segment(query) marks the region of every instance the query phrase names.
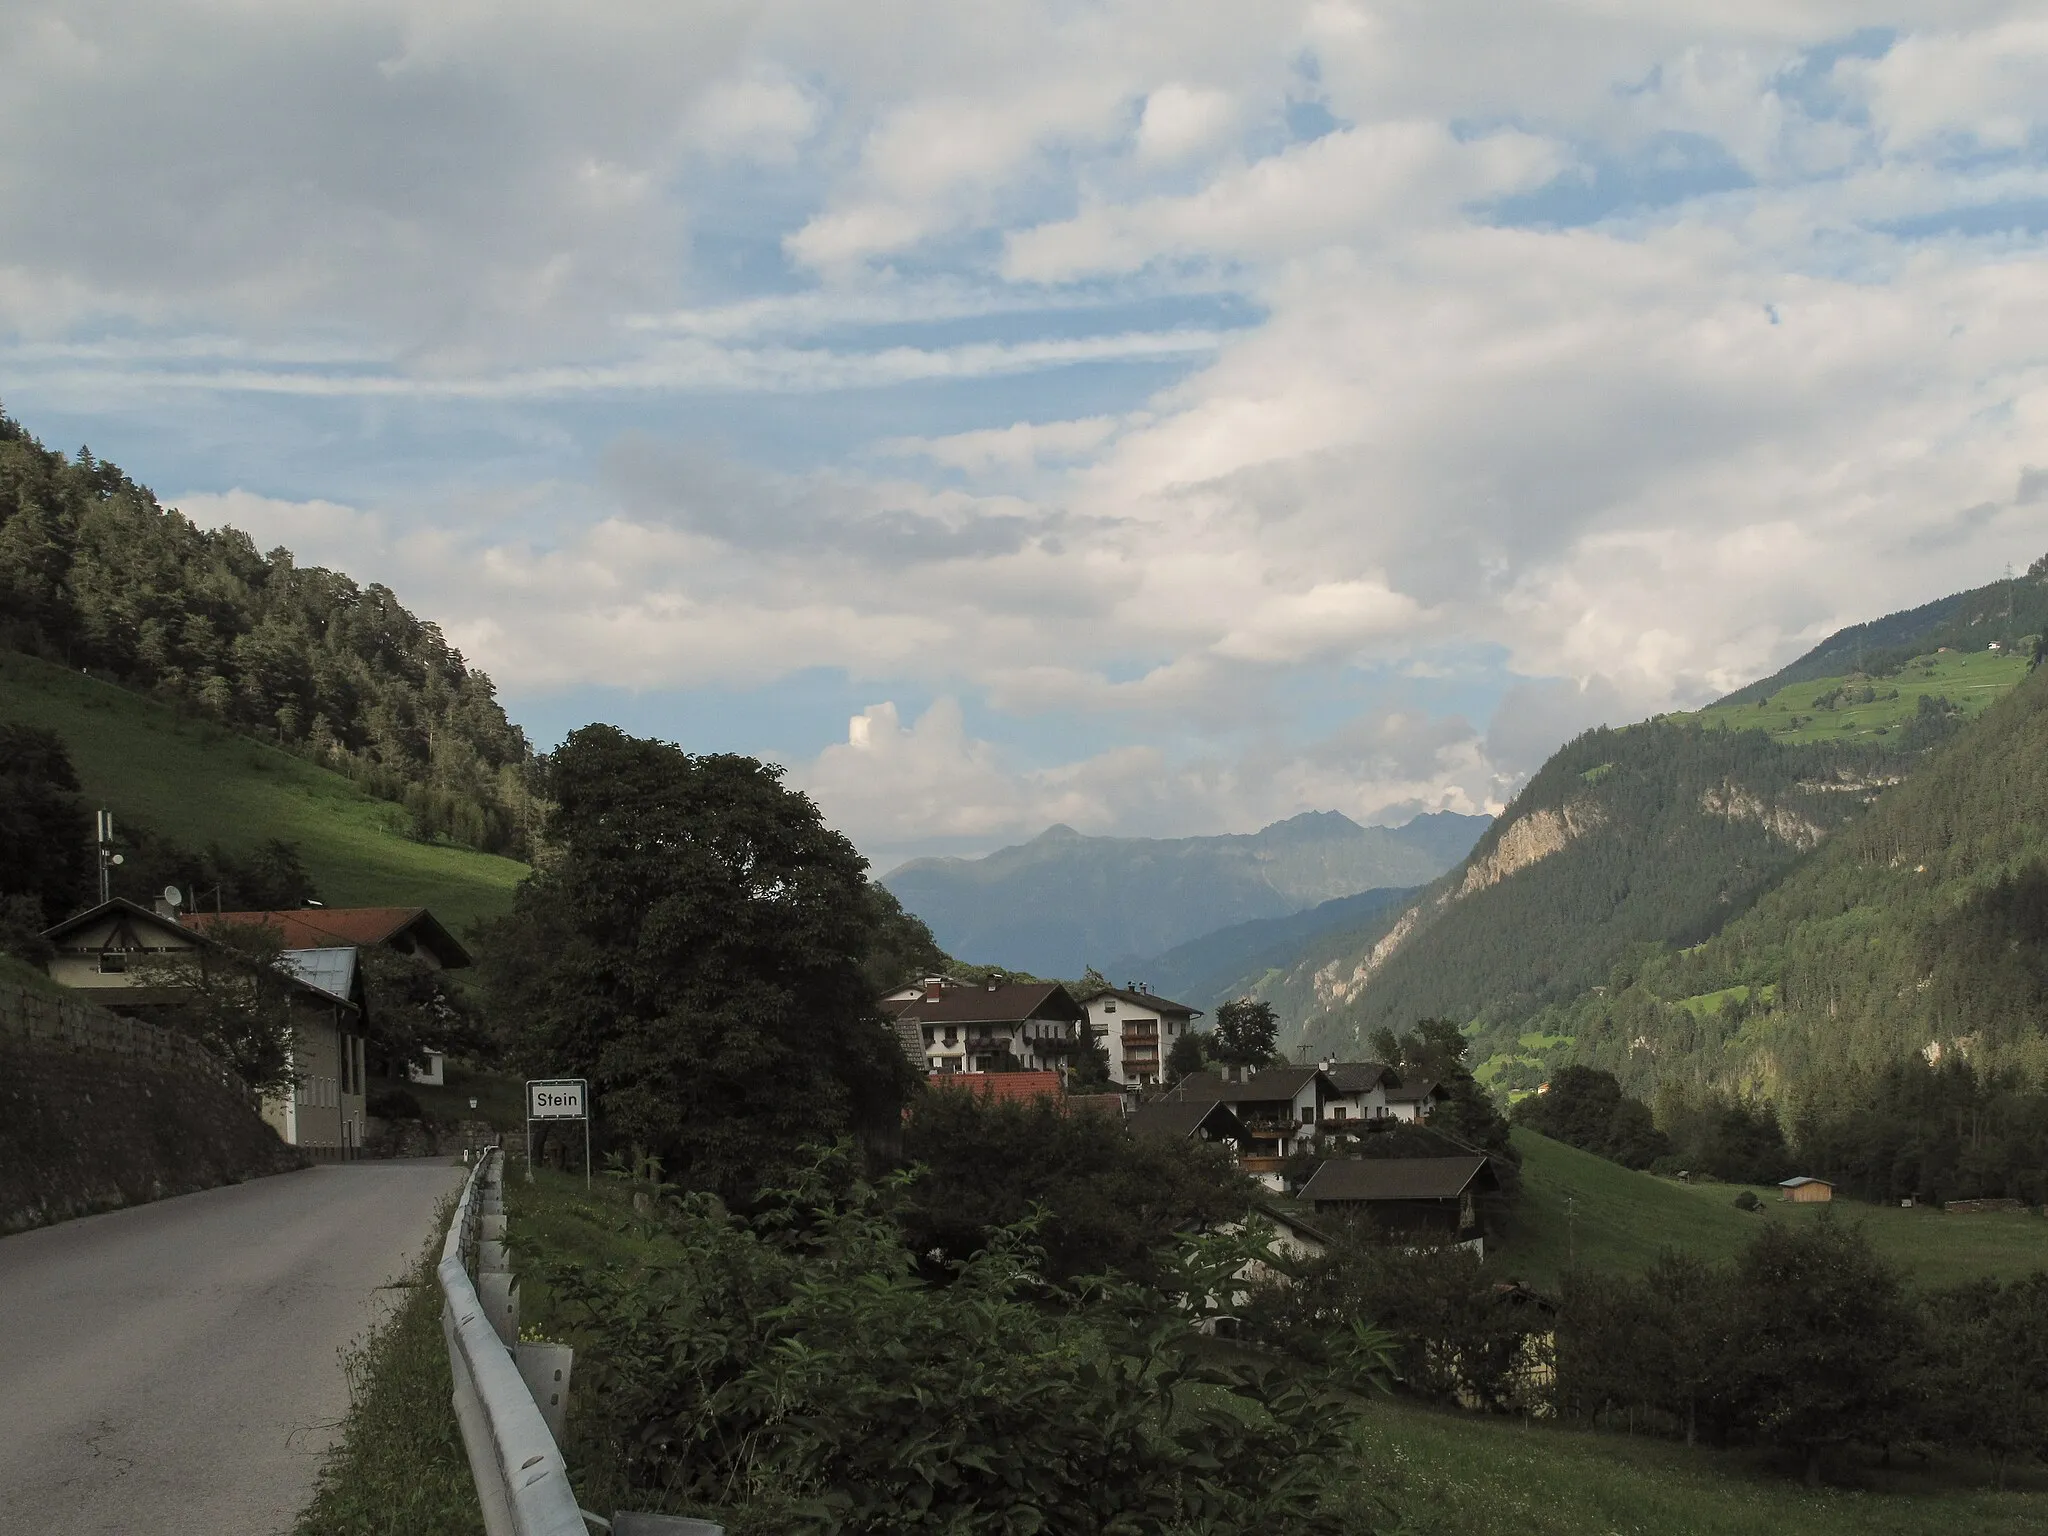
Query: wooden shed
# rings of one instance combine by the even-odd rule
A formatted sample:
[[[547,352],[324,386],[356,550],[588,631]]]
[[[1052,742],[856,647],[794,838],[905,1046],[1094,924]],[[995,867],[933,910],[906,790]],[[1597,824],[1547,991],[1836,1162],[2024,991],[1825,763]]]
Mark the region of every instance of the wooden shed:
[[[1798,1203],[1827,1203],[1832,1201],[1832,1185],[1828,1181],[1805,1176],[1799,1176],[1779,1182],[1783,1199]]]

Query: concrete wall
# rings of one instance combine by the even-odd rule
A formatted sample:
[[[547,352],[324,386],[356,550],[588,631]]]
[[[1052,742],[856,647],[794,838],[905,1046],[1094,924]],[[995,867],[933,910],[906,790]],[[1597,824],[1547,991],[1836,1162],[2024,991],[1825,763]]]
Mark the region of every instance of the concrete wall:
[[[262,1123],[248,1093],[216,1059],[190,1039],[156,1026],[116,1016],[81,999],[58,997],[0,978],[0,1233],[301,1167],[305,1159]]]

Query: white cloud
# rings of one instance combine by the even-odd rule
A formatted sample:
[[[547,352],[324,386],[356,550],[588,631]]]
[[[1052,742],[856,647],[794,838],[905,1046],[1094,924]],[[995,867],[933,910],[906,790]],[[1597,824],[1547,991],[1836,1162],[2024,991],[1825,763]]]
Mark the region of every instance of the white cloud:
[[[92,443],[130,466],[111,424],[147,421],[178,440],[186,509],[392,585],[518,686],[752,687],[827,669],[883,696],[953,699],[1100,742],[1047,769],[973,736],[950,703],[907,724],[881,709],[806,772],[876,847],[1030,834],[1035,823],[1214,830],[1300,809],[1494,804],[1561,733],[1708,697],[1772,666],[1832,627],[1977,582],[2048,547],[2048,501],[2019,491],[2048,459],[2048,28],[2024,6],[1959,0],[1939,16],[1833,0],[1614,7],[1328,3],[955,7],[905,0],[868,5],[231,7],[31,0],[1,14],[0,351],[10,401],[92,421]],[[1333,676],[1407,679],[1358,696],[1350,725],[1315,691]],[[277,423],[292,424],[267,471],[241,465]],[[1468,724],[1469,667],[1501,705]],[[321,479],[353,450],[359,496]],[[740,420],[740,449],[702,446]]]

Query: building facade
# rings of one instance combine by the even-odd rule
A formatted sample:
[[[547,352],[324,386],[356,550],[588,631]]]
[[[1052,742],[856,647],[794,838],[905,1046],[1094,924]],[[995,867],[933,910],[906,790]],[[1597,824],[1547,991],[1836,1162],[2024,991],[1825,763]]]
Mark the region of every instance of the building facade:
[[[1202,1011],[1158,996],[1138,986],[1123,989],[1107,988],[1082,994],[1079,1000],[1086,1011],[1089,1030],[1106,1050],[1111,1078],[1124,1088],[1141,1089],[1163,1082],[1164,1063],[1175,1041],[1185,1034]]]

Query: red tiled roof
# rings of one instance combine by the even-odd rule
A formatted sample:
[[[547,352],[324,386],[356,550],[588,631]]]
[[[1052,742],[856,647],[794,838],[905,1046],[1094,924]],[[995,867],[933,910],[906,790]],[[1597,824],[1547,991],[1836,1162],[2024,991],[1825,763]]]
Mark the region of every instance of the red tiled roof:
[[[409,932],[415,941],[435,955],[445,967],[458,968],[471,964],[470,955],[424,907],[321,908],[272,911],[194,912],[183,915],[183,925],[202,932],[219,925],[262,926],[280,931],[286,948],[314,948],[340,945],[377,946]]]
[[[930,1073],[926,1079],[932,1087],[967,1091],[988,1102],[1025,1102],[1042,1098],[1060,1099],[1063,1094],[1060,1074],[1048,1071],[1020,1071],[1015,1072],[961,1073]]]

